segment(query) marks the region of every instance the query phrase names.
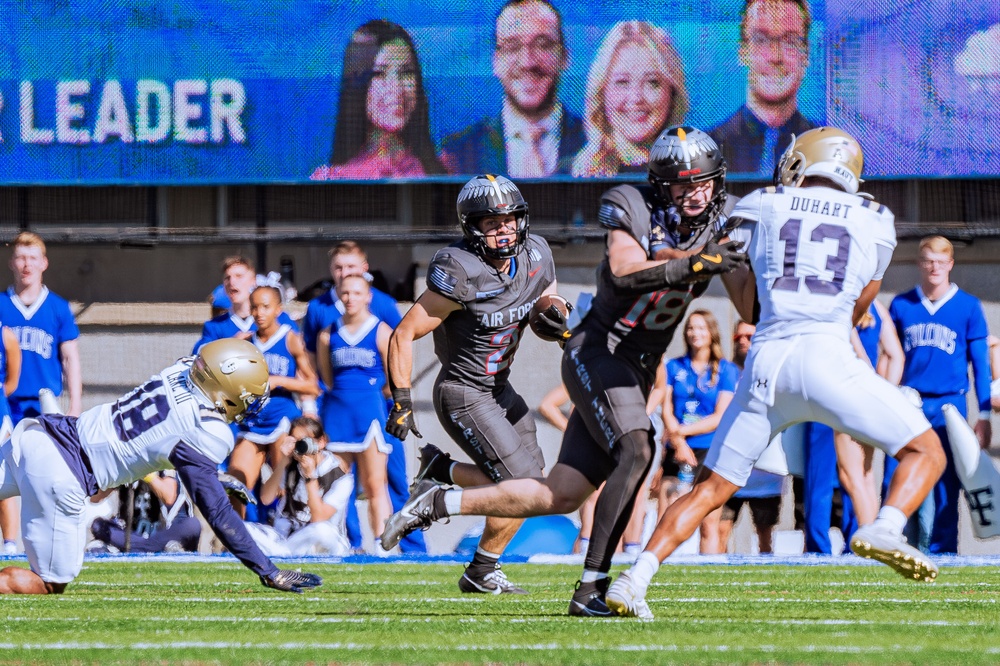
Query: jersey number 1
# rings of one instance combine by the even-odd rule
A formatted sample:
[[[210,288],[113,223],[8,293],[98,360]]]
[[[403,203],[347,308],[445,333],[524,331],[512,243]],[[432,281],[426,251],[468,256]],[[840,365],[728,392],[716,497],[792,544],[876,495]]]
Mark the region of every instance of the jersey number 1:
[[[849,231],[845,227],[824,223],[817,226],[810,235],[810,241],[820,243],[831,238],[837,241],[837,255],[829,255],[825,268],[833,273],[833,280],[825,280],[815,276],[804,276],[805,286],[810,293],[836,295],[842,291],[846,275],[851,239]],[[776,290],[799,291],[802,278],[796,275],[797,259],[800,243],[801,219],[790,219],[779,229],[779,239],[785,243],[783,275],[775,280],[772,288]]]

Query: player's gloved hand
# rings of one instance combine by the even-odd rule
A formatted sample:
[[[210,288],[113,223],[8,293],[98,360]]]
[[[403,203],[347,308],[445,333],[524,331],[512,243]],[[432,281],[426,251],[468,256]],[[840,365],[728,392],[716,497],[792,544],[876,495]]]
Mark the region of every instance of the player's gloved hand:
[[[310,589],[322,585],[322,579],[319,575],[291,570],[279,570],[271,576],[260,576],[260,580],[264,586],[279,590],[302,594],[305,589]]]
[[[234,497],[244,505],[251,504],[257,504],[257,501],[253,494],[247,486],[234,477],[226,473],[218,472],[218,478],[226,492],[230,497]]]
[[[690,269],[696,275],[703,275],[708,276],[727,273],[732,271],[739,267],[748,263],[748,256],[742,251],[743,243],[739,241],[730,241],[720,244],[710,240],[702,250],[690,258]]]
[[[417,428],[415,422],[409,388],[392,388],[393,407],[388,416],[386,427],[386,432],[404,442],[408,433],[412,431],[415,436],[422,438],[421,434]]]
[[[571,336],[571,332],[568,326],[567,319],[569,314],[573,309],[573,305],[567,301],[567,312],[565,317],[556,304],[551,305],[545,310],[537,315],[534,325],[536,334],[546,339],[550,339],[556,341],[562,348]]]

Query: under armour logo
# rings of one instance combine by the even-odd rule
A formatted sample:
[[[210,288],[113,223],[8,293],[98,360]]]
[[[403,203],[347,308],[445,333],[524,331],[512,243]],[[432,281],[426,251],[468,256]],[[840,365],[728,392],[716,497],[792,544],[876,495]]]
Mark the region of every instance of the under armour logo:
[[[985,487],[966,492],[968,502],[971,511],[976,513],[978,517],[980,526],[988,526],[992,525],[992,521],[987,518],[986,512],[993,510],[994,506],[991,500],[994,492],[990,486]]]
[[[768,380],[766,379],[757,379],[756,382],[756,387],[759,388],[764,388],[766,389],[768,384]]]

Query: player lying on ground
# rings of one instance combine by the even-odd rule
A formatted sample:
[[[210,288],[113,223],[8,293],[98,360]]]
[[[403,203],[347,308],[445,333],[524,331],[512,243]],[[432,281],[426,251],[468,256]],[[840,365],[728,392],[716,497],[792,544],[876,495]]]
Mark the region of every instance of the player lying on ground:
[[[180,360],[118,400],[89,409],[78,418],[52,414],[22,420],[0,448],[0,499],[20,495],[24,546],[31,570],[11,566],[0,570],[0,594],[61,594],[82,568],[87,529],[84,507],[90,496],[172,467],[223,544],[268,587],[295,592],[322,584],[319,575],[278,569],[257,547],[231,505],[216,470],[233,449],[234,439],[228,424],[258,412],[269,396],[267,367],[261,353],[248,341],[229,338],[204,344],[196,356]]]

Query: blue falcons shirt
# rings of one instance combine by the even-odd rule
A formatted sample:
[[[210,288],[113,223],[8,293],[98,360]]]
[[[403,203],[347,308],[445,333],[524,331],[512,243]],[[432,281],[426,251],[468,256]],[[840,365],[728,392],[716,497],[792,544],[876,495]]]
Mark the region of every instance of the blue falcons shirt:
[[[31,306],[25,306],[16,295],[12,286],[0,296],[0,321],[14,332],[22,352],[22,364],[19,382],[11,397],[27,399],[37,399],[40,388],[50,388],[56,396],[62,394],[63,382],[63,370],[59,347],[64,342],[79,338],[79,331],[67,301],[53,293],[43,286],[38,298]]]
[[[914,388],[922,394],[933,396],[963,394],[969,391],[968,366],[971,360],[977,367],[974,348],[981,345],[984,354],[988,328],[980,300],[953,285],[948,293],[933,304],[918,287],[894,298],[890,306],[890,314],[906,355],[902,384]],[[988,364],[986,373],[976,372],[977,399],[987,402],[985,409],[989,409],[989,375]]]

